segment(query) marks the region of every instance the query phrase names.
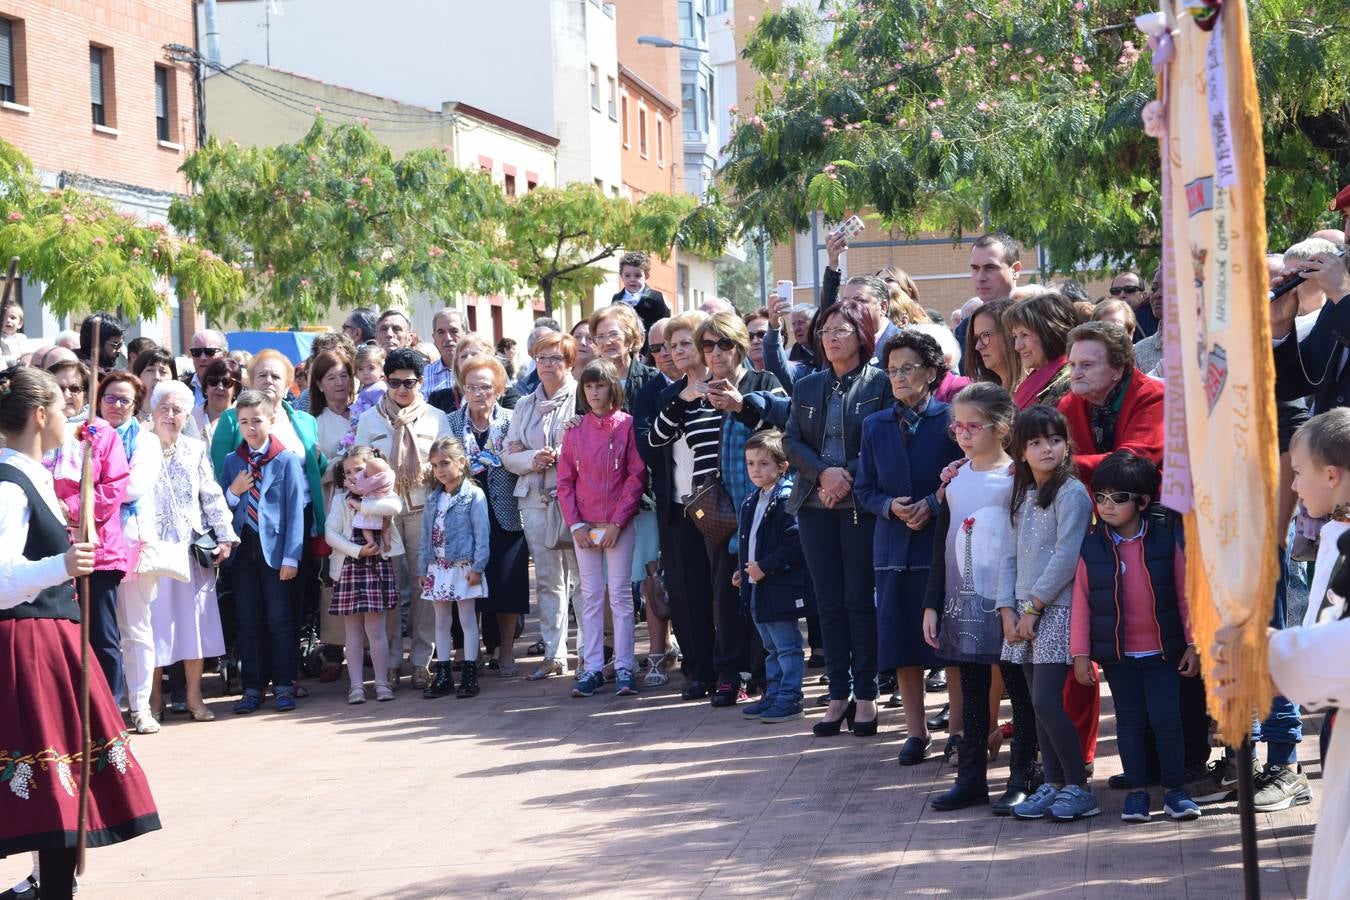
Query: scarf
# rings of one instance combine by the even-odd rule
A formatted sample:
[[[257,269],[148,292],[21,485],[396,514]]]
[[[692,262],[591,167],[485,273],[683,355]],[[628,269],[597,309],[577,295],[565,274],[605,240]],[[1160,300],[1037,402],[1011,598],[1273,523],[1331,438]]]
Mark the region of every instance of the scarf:
[[[1068,374],[1066,356],[1050,361],[1026,377],[1014,392],[1014,400],[1016,407],[1020,410],[1036,404],[1043,393],[1062,377],[1067,378]]]
[[[1097,453],[1107,453],[1114,449],[1116,428],[1120,411],[1122,407],[1124,394],[1130,382],[1132,372],[1128,372],[1111,392],[1101,406],[1089,405],[1090,425]]]
[[[141,428],[140,423],[133,414],[123,426],[114,429],[121,440],[128,466],[130,466],[135,453]],[[139,510],[138,501],[129,501],[122,504],[121,515],[121,520],[124,526],[132,516],[136,515]]]
[[[913,435],[926,415],[933,399],[931,393],[918,409],[911,408],[902,402],[896,401],[895,410],[897,421],[900,427],[900,433],[904,444],[908,446]]]
[[[460,437],[469,460],[469,471],[471,475],[480,475],[492,466],[500,466],[507,428],[507,423],[502,422],[502,408],[495,404],[490,412],[487,430],[487,446],[479,446],[471,415],[466,405],[462,408],[464,419],[464,429]]]
[[[413,427],[429,407],[419,391],[407,406],[400,408],[387,393],[379,400],[378,409],[389,425],[391,433],[390,453],[388,461],[396,476],[395,491],[406,498],[422,479],[422,462]]]

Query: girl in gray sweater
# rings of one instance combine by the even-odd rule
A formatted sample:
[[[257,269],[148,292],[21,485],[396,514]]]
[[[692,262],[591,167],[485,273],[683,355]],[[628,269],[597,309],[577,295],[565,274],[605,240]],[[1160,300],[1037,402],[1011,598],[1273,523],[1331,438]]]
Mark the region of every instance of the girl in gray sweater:
[[[1019,819],[1050,818],[1065,821],[1099,814],[1099,808],[1087,785],[1086,768],[1077,733],[1063,703],[1063,687],[1072,659],[1069,648],[1070,608],[1074,576],[1082,541],[1091,522],[1092,500],[1075,474],[1065,418],[1053,407],[1033,406],[1021,412],[1014,425],[1011,454],[1016,464],[1010,514],[1013,532],[1000,578],[998,605],[1005,633],[1002,660],[1022,665],[1030,689],[1046,783],[1012,811]]]

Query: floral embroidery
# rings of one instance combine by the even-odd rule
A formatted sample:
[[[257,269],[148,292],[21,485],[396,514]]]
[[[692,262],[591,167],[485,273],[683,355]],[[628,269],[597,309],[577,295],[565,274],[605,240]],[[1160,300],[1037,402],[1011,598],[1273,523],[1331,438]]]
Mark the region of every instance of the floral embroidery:
[[[73,771],[83,760],[80,752],[62,754],[50,747],[44,750],[25,754],[17,750],[0,750],[0,784],[6,784],[13,796],[26,800],[30,798],[37,771],[48,772],[54,769],[61,788],[71,797],[76,796],[77,786]],[[128,732],[122,732],[117,736],[100,743],[96,741],[91,744],[91,767],[95,775],[111,765],[120,775],[126,775],[133,761]]]

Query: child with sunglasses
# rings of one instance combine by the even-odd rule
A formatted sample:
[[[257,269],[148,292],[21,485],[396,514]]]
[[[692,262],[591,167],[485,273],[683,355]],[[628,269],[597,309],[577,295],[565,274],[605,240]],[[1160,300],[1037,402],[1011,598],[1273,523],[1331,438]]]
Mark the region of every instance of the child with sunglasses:
[[[1129,823],[1150,821],[1150,798],[1147,790],[1145,734],[1152,727],[1161,769],[1164,812],[1175,821],[1198,818],[1202,811],[1185,790],[1184,748],[1180,704],[1180,677],[1195,677],[1200,672],[1197,653],[1192,641],[1185,589],[1185,566],[1182,523],[1176,514],[1153,503],[1160,490],[1160,471],[1152,461],[1125,450],[1109,455],[1093,473],[1092,484],[1099,522],[1084,539],[1074,581],[1070,642],[1076,680],[1085,686],[1096,683],[1092,660],[1102,666],[1114,700],[1118,745],[1128,791],[1121,818]]]

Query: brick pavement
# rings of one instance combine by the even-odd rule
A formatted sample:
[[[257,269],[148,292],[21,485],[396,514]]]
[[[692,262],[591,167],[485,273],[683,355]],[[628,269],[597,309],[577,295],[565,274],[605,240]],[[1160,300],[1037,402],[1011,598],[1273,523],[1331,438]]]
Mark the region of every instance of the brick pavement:
[[[1104,720],[1096,774],[1103,814],[1094,820],[1066,825],[993,818],[983,809],[941,814],[926,808],[928,796],[951,783],[952,770],[938,761],[903,770],[895,764],[903,716],[884,709],[879,737],[818,739],[808,733],[818,707],[802,722],[772,727],[678,697],[679,679],[634,698],[569,698],[570,677],[535,684],[486,676],[478,699],[425,700],[405,687],[393,703],[346,706],[345,681],[319,686],[294,714],[232,717],[227,699],[211,699],[218,721],[198,724],[172,717],[160,734],[137,739],[135,746],[159,803],[165,830],[117,847],[92,851],[80,898],[336,898],[716,896],[746,894],[804,897],[1236,897],[1242,892],[1235,803],[1210,806],[1198,822],[1126,826],[1118,818],[1123,795],[1104,789],[1105,778],[1119,769],[1110,717]],[[1269,899],[1302,895],[1318,805],[1259,817],[1263,895]],[[0,877],[8,885],[26,873],[26,860],[0,860]],[[990,775],[992,785],[1006,779],[1006,747]],[[220,693],[210,678],[208,698]]]

